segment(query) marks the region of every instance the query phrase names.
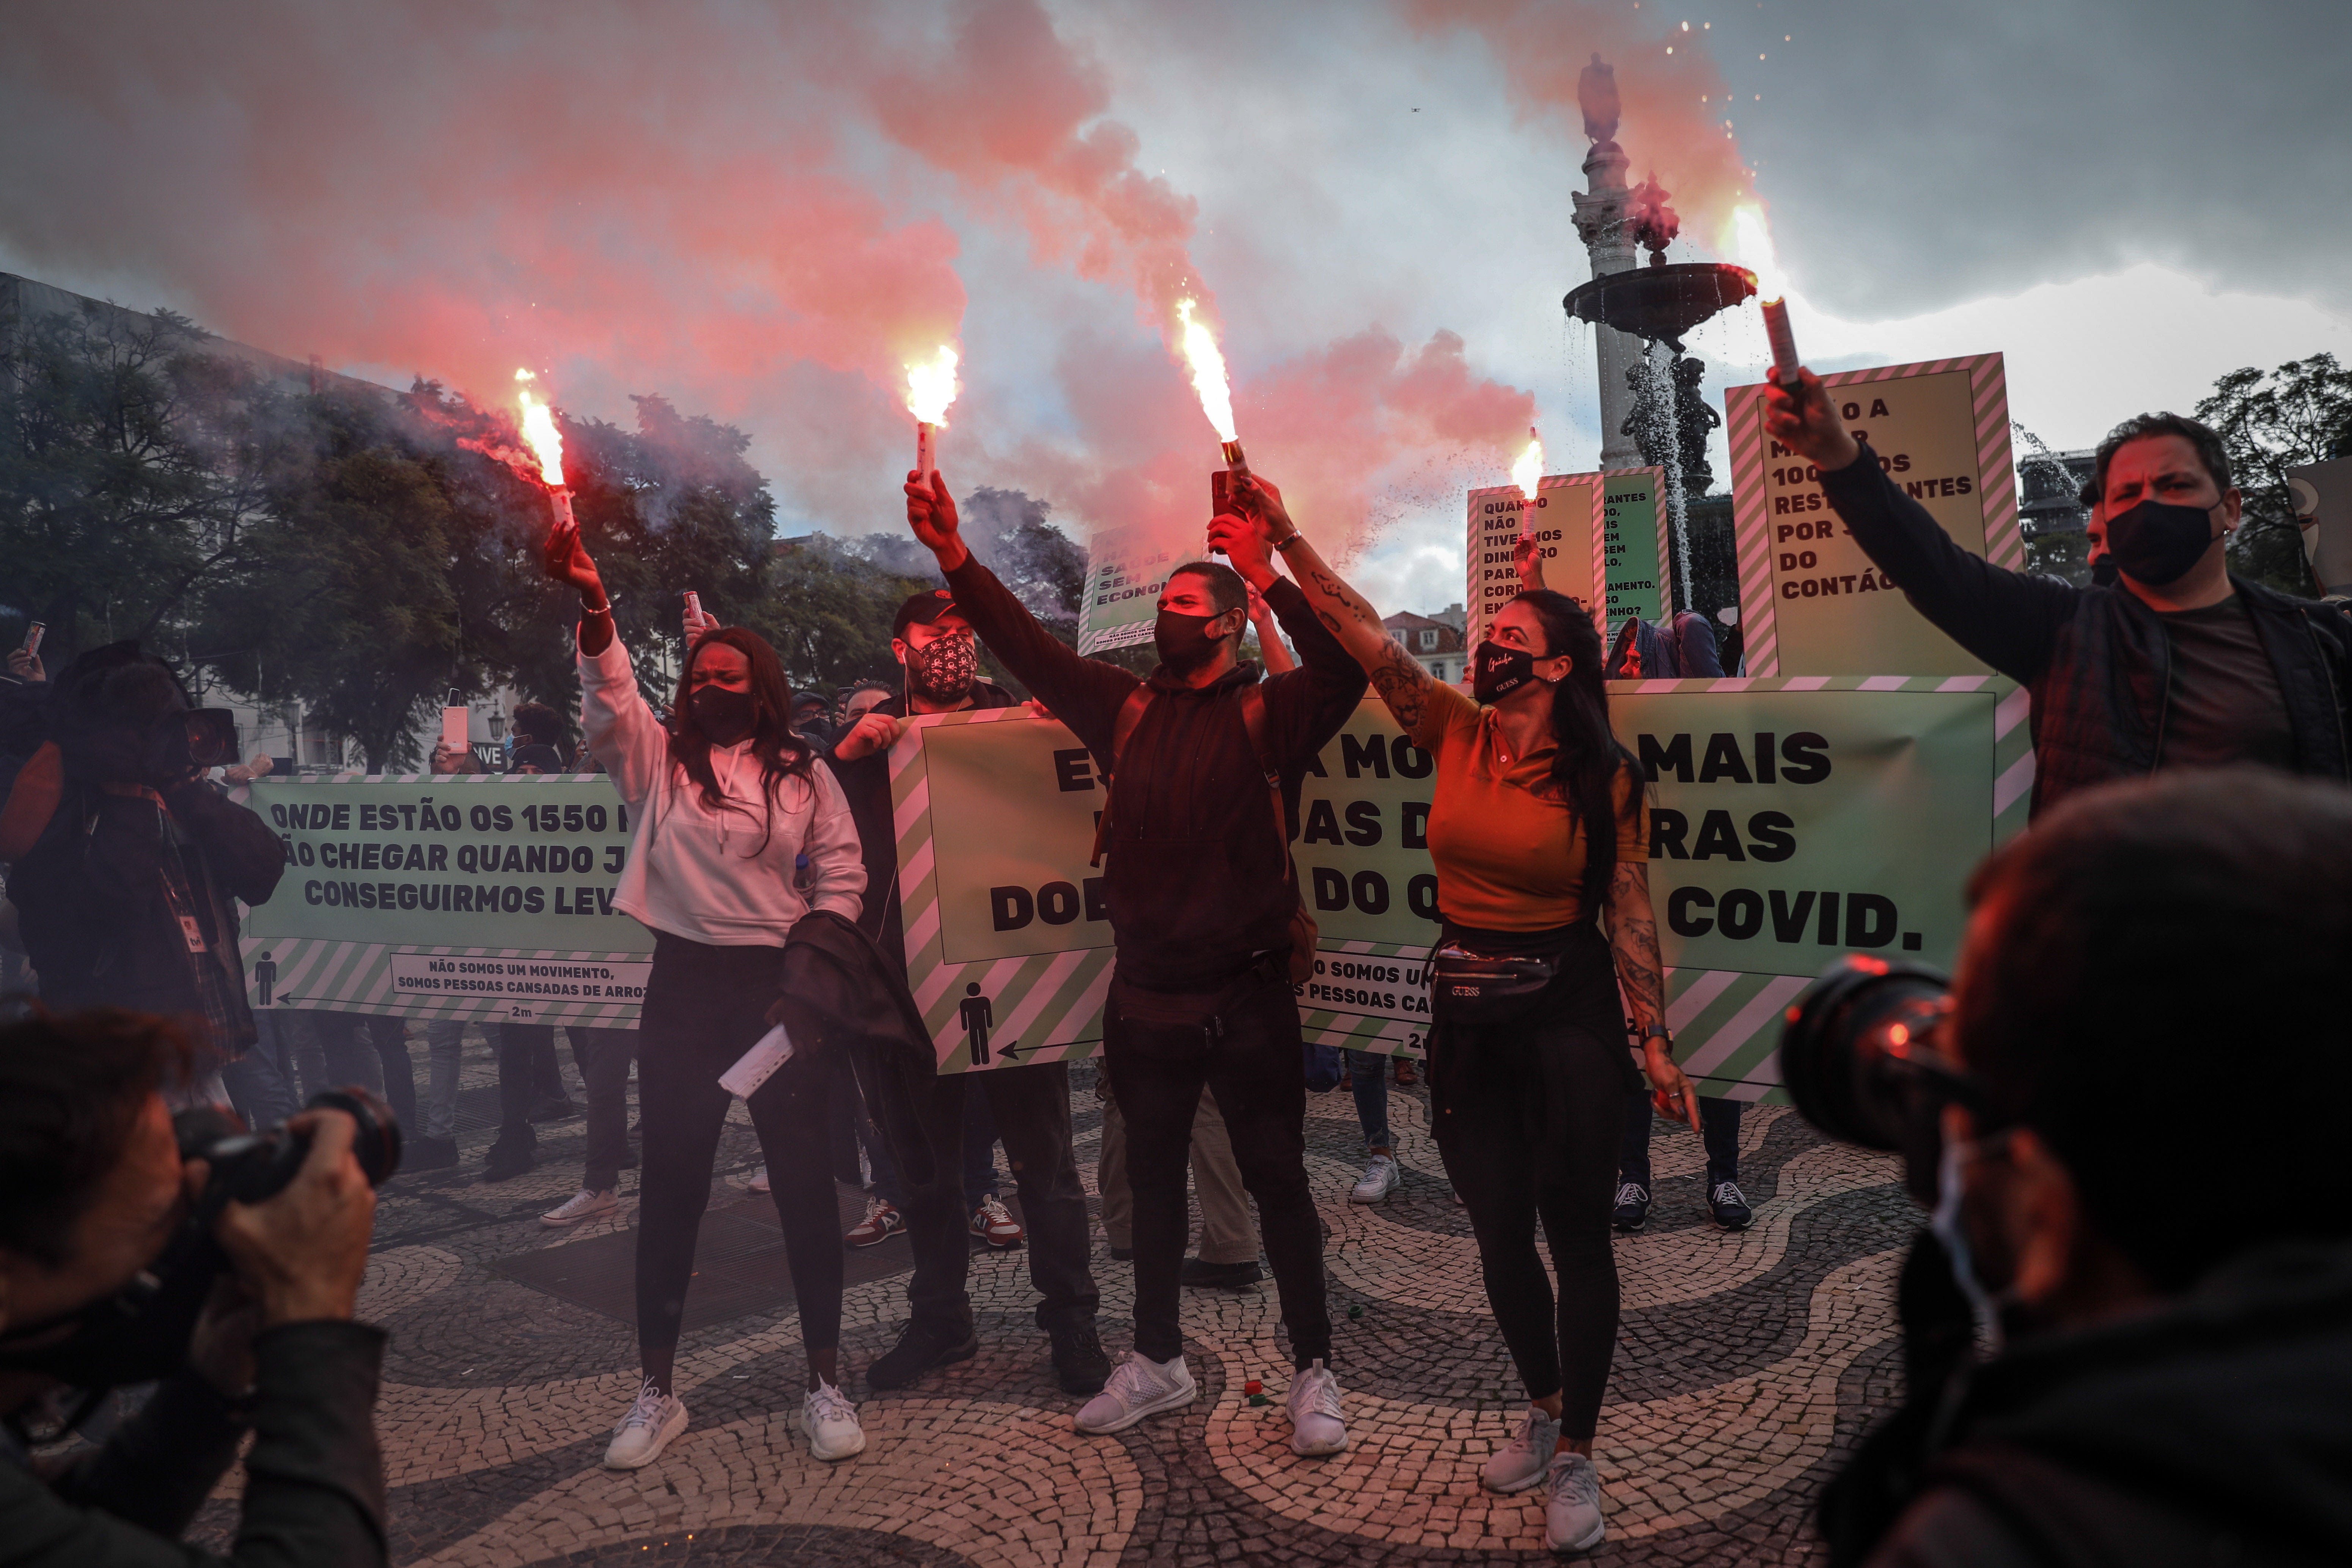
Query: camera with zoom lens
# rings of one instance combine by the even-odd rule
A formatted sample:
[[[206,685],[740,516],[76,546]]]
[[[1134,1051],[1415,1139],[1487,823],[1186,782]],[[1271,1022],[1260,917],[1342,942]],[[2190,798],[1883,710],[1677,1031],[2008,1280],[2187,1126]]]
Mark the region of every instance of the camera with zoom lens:
[[[67,1315],[0,1333],[0,1368],[44,1373],[77,1388],[98,1390],[158,1379],[178,1370],[215,1280],[230,1261],[214,1237],[215,1223],[228,1202],[260,1203],[291,1184],[312,1146],[311,1133],[282,1126],[250,1133],[220,1109],[201,1108],[180,1112],[173,1119],[183,1162],[203,1158],[209,1167],[205,1186],[161,1254],[120,1291]],[[342,1110],[358,1124],[352,1151],[372,1186],[379,1187],[398,1170],[404,1143],[396,1119],[381,1099],[360,1086],[348,1086],[314,1094],[305,1108]]]
[[[1981,1114],[1988,1109],[1978,1083],[1955,1064],[1941,1044],[1951,1006],[1949,978],[1933,968],[1847,953],[1811,983],[1786,1010],[1779,1056],[1781,1079],[1801,1116],[1821,1131],[1843,1142],[1903,1155],[1907,1191],[1924,1205],[1936,1203],[1942,1152],[1941,1111],[1946,1105],[1961,1104]]]

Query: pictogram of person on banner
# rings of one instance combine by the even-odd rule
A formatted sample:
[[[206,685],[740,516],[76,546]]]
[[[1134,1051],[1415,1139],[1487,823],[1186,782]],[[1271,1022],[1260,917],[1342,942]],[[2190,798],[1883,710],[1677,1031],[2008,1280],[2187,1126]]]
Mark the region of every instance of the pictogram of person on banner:
[[[989,998],[982,994],[978,983],[967,983],[965,998],[960,1003],[960,1014],[966,1031],[971,1066],[986,1066],[990,1060],[990,1032],[992,1023],[992,1006]]]

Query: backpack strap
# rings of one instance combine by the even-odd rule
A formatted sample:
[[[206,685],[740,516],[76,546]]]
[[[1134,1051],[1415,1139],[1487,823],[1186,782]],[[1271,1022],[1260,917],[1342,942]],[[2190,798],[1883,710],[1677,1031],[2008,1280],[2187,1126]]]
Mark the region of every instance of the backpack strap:
[[[1262,686],[1255,684],[1243,689],[1240,699],[1244,727],[1253,752],[1269,790],[1273,823],[1285,868],[1286,881],[1295,879],[1295,868],[1290,855],[1288,833],[1278,768],[1267,745],[1265,703]]]
[[[1109,754],[1102,770],[1106,795],[1105,807],[1098,816],[1089,866],[1099,867],[1109,840],[1114,782],[1119,760],[1144,714],[1157,696],[1147,683],[1139,682],[1125,700],[1114,721]]]

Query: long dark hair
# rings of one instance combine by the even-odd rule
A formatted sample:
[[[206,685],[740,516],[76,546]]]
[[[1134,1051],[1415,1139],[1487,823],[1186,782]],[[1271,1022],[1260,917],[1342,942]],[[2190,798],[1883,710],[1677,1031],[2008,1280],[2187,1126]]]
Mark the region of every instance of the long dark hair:
[[[1621,814],[1614,796],[1618,774],[1634,761],[1614,736],[1609,721],[1601,637],[1591,617],[1578,601],[1551,590],[1528,590],[1515,596],[1535,612],[1543,626],[1548,657],[1569,656],[1572,668],[1554,687],[1549,725],[1557,746],[1548,784],[1586,831],[1586,864],[1580,907],[1588,917],[1603,909],[1616,861],[1616,840]],[[1629,819],[1637,808],[1637,795],[1628,790],[1623,815]]]
[[[789,775],[813,783],[813,751],[791,728],[792,693],[777,655],[766,641],[747,628],[729,626],[709,634],[693,646],[681,668],[668,730],[670,755],[699,787],[704,806],[716,812],[727,803],[709,757],[712,742],[695,721],[690,699],[695,666],[705,648],[722,644],[743,653],[749,664],[750,689],[755,709],[751,752],[761,763],[764,805],[763,837],[749,859],[763,853],[772,836],[773,814],[782,780]]]

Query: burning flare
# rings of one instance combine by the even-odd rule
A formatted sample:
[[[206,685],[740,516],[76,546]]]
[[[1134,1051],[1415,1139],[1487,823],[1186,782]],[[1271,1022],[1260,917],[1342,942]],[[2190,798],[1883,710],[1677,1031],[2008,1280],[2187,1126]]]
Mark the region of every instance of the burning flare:
[[[961,357],[952,346],[941,344],[931,363],[908,364],[907,406],[919,423],[943,426],[947,409],[961,392],[956,374]]]
[[[1237,439],[1226,366],[1217,342],[1206,325],[1193,318],[1197,302],[1188,298],[1179,301],[1176,308],[1182,329],[1181,345],[1197,396],[1208,419],[1216,429],[1222,442],[1235,443]]]
[[[1544,466],[1544,454],[1537,430],[1530,426],[1528,444],[1511,469],[1512,481],[1519,488],[1528,505],[1532,507],[1538,499],[1538,489]]]
[[[1776,301],[1786,300],[1787,285],[1762,208],[1745,204],[1735,210],[1732,222],[1732,249],[1739,264],[1756,276],[1759,299]]]
[[[520,424],[523,439],[539,461],[541,479],[551,489],[561,489],[566,487],[562,466],[562,439],[549,405],[535,398],[529,384],[520,384],[518,394],[521,410]],[[515,378],[518,384],[530,384],[537,378],[527,369],[518,369]]]
[[[1762,209],[1753,205],[1743,205],[1734,210],[1732,247],[1744,267],[1756,277],[1759,301],[1773,358],[1776,378],[1785,385],[1794,385],[1802,362],[1794,342],[1787,304],[1788,283],[1779,262]]]

